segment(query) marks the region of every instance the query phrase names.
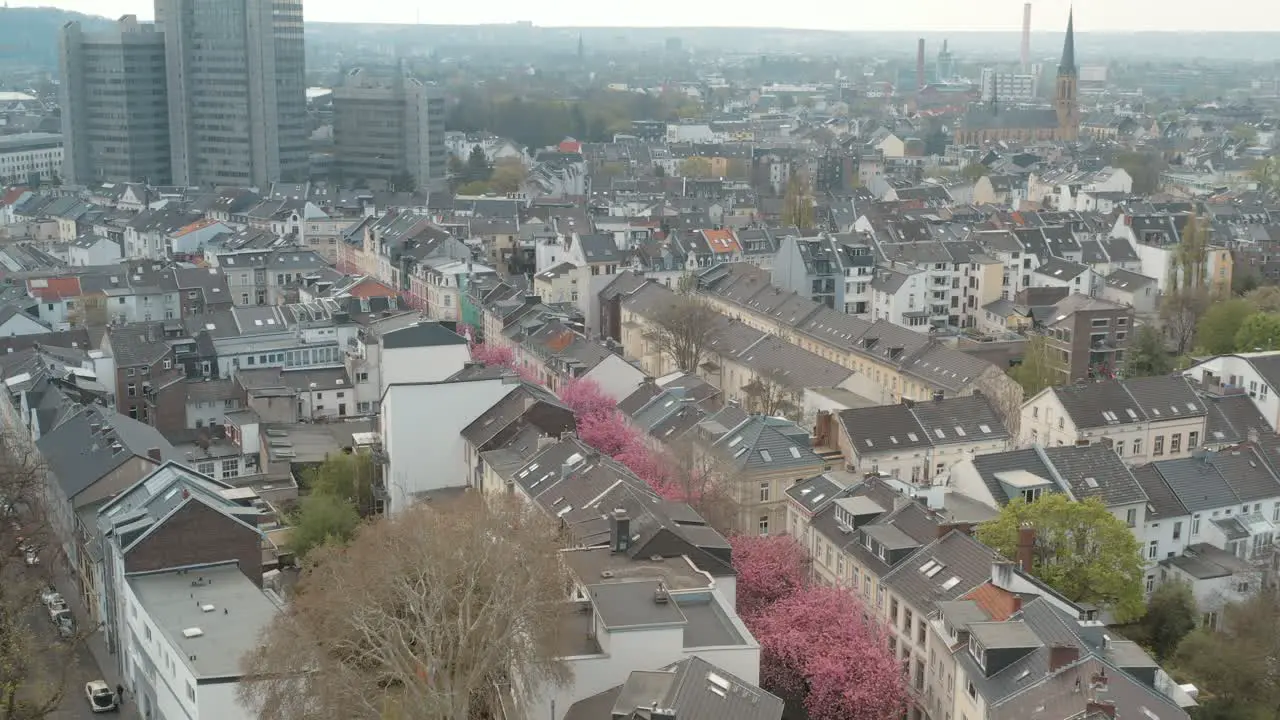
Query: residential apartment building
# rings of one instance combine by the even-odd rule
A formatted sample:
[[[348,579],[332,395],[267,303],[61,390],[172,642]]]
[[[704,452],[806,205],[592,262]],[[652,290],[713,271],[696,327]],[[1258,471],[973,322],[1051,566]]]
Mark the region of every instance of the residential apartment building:
[[[1135,312],[1133,307],[1119,304],[1075,292],[1072,292],[1053,306],[1049,314],[1052,318],[1044,323],[1043,333],[1051,361],[1060,373],[1059,385],[1114,376],[1123,366],[1125,350],[1133,338]]]
[[[1012,438],[987,398],[980,394],[962,397],[942,398],[920,402],[905,400],[898,404],[845,410],[838,413],[838,444],[848,471],[859,475],[877,474],[924,486],[942,483],[952,465],[973,455],[999,452],[1008,448]]]
[[[165,37],[172,181],[183,186],[225,186],[266,188],[276,180],[301,181],[308,173],[308,125],[305,94],[302,0],[226,0],[213,12],[197,0],[156,0],[156,24]]]
[[[1183,372],[1184,376],[1196,383],[1207,393],[1222,396],[1246,395],[1265,421],[1252,429],[1262,433],[1272,432],[1280,426],[1280,393],[1276,392],[1280,385],[1280,351],[1255,353],[1240,353],[1216,356],[1192,366]]]
[[[250,720],[258,715],[254,709],[242,703],[238,695],[242,681],[241,658],[256,647],[267,628],[282,609],[282,604],[247,579],[234,561],[127,575],[122,603],[127,610],[125,650],[132,673],[124,678],[132,692],[128,698],[140,708],[144,716],[196,720]]]
[[[86,33],[79,22],[69,22],[60,29],[60,106],[62,110],[64,182],[81,185],[96,182],[140,182],[161,185],[170,184],[169,110],[167,97],[164,35],[154,25],[139,23],[134,15],[123,16],[110,29]]]
[[[1187,457],[1206,442],[1206,420],[1208,412],[1204,402],[1185,378],[1165,376],[1106,381],[1045,389],[1023,403],[1019,439],[1020,444],[1047,446],[1103,444],[1131,464],[1138,465],[1155,460]]]
[[[413,188],[436,191],[444,189],[447,156],[444,141],[445,100],[442,91],[434,86],[408,76],[403,69],[362,67],[349,70],[341,83],[333,89],[334,137],[335,165],[343,177],[363,180],[402,191],[412,189],[404,183],[411,179]]]

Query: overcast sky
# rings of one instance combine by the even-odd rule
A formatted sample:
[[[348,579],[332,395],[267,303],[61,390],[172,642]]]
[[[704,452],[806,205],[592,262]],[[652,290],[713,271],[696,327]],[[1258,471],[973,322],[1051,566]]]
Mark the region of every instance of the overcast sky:
[[[790,0],[784,3],[756,0],[650,0],[643,2],[612,2],[593,0],[442,2],[438,0],[303,0],[307,20],[454,24],[503,23],[524,20],[547,26],[737,26],[910,31],[1020,30],[1023,0],[861,0],[850,2],[830,2],[826,0]],[[1176,30],[1280,30],[1280,1],[1265,0],[1076,0],[1077,31]],[[53,6],[112,17],[132,13],[149,20],[153,13],[153,0],[8,0],[11,6]],[[1042,0],[1034,3],[1032,24],[1035,31],[1059,31],[1064,27],[1069,0]]]

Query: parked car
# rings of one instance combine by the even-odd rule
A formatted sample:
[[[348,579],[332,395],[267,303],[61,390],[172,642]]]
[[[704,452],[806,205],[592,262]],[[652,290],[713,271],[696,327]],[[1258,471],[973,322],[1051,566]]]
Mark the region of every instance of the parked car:
[[[76,632],[74,622],[69,615],[63,616],[59,616],[55,621],[57,631],[60,638],[67,639],[74,637]]]
[[[118,709],[118,702],[115,694],[103,680],[94,680],[85,684],[85,693],[92,712],[96,713],[113,711]]]
[[[39,565],[40,561],[37,549],[30,547],[25,551],[24,556],[25,564],[29,567]]]
[[[39,595],[41,603],[46,606],[55,599],[62,600],[62,597],[58,591],[51,585],[47,585],[41,589]]]
[[[68,606],[65,601],[59,599],[58,601],[52,602],[47,605],[47,609],[51,622],[57,623],[60,618],[73,619]]]

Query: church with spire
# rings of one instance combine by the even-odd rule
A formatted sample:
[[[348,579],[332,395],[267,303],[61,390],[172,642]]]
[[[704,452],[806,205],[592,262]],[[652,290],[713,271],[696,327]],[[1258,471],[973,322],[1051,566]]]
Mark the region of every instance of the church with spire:
[[[956,144],[982,144],[996,142],[1028,142],[1040,140],[1072,142],[1078,140],[1081,118],[1078,100],[1078,69],[1075,59],[1074,32],[1073,10],[1069,15],[1063,50],[1056,77],[1053,108],[1001,108],[1000,99],[993,93],[987,102],[972,105],[957,124],[952,138]]]

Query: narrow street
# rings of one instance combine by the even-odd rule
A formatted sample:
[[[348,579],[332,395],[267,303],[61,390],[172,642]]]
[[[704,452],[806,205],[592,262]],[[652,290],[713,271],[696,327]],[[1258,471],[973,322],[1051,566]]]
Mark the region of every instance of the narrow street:
[[[76,641],[69,655],[65,650],[65,642],[58,634],[39,598],[33,592],[27,617],[30,626],[48,650],[44,657],[50,664],[68,662],[64,697],[58,710],[49,716],[49,720],[88,720],[92,718],[125,718],[132,720],[137,717],[129,703],[121,713],[93,713],[84,694],[84,685],[91,680],[105,680],[113,689],[118,681],[110,669],[104,673],[91,648],[91,643],[101,643],[100,632],[94,632],[87,638]],[[74,615],[81,635],[88,629],[83,626],[87,614],[66,577],[55,577],[53,585],[62,593]],[[42,587],[56,573],[43,566],[39,568],[23,568],[35,587]],[[58,668],[51,668],[51,676],[58,672]]]

